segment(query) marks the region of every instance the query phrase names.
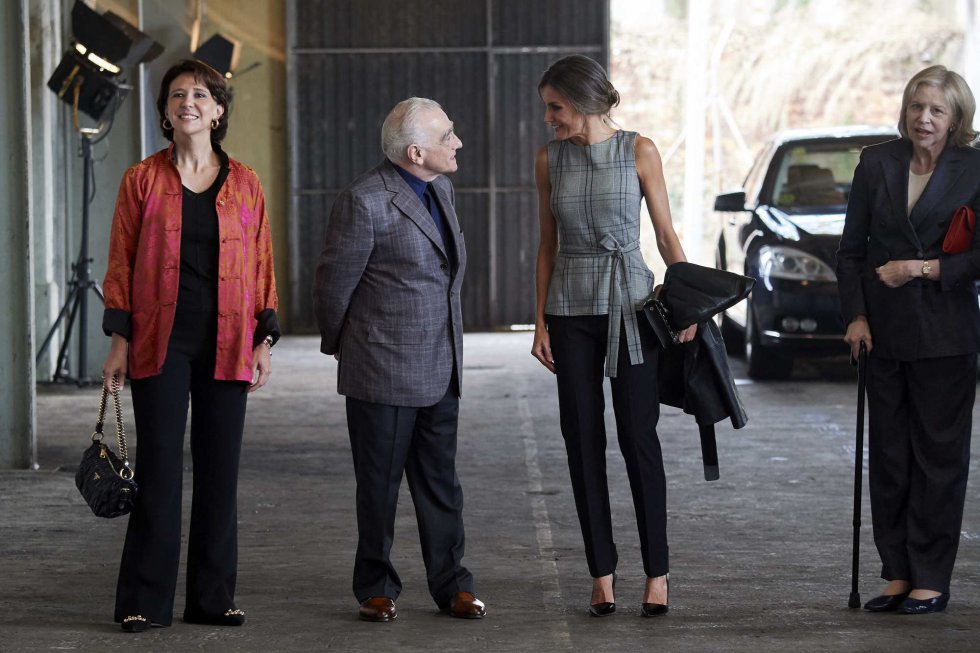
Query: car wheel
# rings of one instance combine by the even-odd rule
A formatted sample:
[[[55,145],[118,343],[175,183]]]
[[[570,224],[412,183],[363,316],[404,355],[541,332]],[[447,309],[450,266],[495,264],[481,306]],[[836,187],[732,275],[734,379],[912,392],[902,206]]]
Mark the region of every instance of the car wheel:
[[[750,301],[746,308],[746,325],[744,337],[745,354],[748,376],[754,379],[782,379],[788,377],[792,371],[793,362],[791,358],[785,356],[762,344],[755,323],[754,310]]]

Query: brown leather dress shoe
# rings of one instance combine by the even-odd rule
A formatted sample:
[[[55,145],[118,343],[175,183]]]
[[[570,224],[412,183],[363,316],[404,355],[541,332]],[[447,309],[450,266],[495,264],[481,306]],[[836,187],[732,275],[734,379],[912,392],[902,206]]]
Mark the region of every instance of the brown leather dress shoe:
[[[450,603],[449,609],[449,613],[452,617],[470,619],[480,619],[484,617],[486,613],[486,607],[484,603],[478,599],[470,592],[458,592],[453,597]]]
[[[374,622],[387,622],[396,619],[397,615],[395,604],[393,599],[382,596],[380,597],[371,597],[360,604],[359,613],[359,619]]]

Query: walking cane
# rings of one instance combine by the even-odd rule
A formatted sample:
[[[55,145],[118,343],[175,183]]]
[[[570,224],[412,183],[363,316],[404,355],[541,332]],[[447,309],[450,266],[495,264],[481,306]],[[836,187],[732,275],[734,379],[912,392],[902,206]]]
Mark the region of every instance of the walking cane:
[[[858,368],[858,388],[854,482],[853,534],[852,553],[852,585],[848,605],[851,609],[861,607],[861,601],[858,589],[860,537],[863,469],[864,427],[867,352],[865,343],[861,340],[857,362]]]

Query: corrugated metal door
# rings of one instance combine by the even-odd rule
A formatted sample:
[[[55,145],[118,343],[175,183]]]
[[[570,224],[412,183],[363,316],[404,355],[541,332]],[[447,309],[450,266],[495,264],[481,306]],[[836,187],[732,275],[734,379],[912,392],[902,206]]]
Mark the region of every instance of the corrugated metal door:
[[[463,288],[465,328],[486,329],[533,322],[537,222],[533,172],[533,154],[550,136],[535,88],[541,73],[553,59],[574,52],[585,53],[605,64],[608,57],[608,0],[290,0],[287,15],[288,84],[290,120],[291,323],[296,331],[316,330],[311,308],[312,277],[333,199],[352,179],[382,160],[379,129],[391,106],[411,95],[433,98],[442,104],[465,145],[458,155],[459,171],[452,176],[457,195],[457,209],[467,241],[468,267]]]

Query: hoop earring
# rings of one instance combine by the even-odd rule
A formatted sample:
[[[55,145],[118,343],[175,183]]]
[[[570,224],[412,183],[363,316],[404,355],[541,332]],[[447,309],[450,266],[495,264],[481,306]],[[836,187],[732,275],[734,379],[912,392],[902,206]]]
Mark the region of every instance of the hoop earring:
[[[212,119],[210,126],[211,130],[216,130],[220,124],[218,119]]]
[[[173,130],[173,126],[169,119],[165,118],[164,118],[161,123],[161,128],[162,126],[163,130],[168,131]]]

